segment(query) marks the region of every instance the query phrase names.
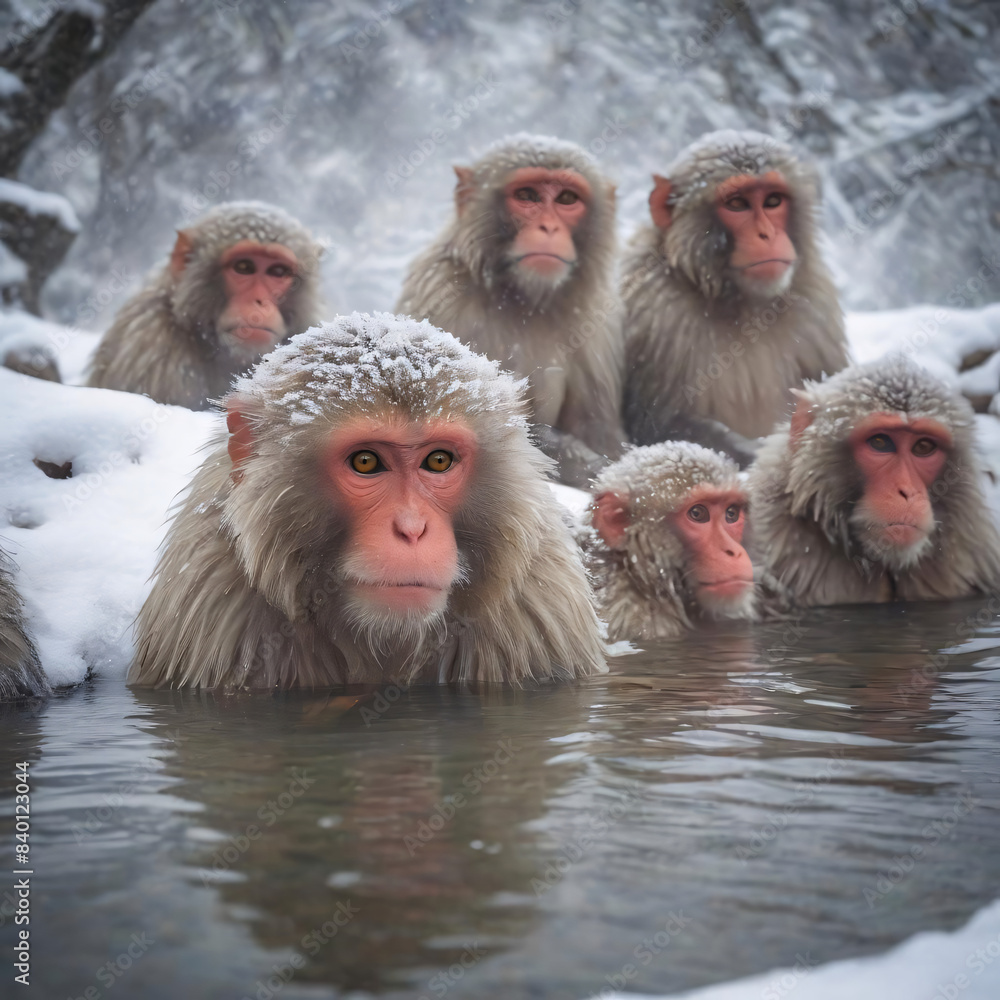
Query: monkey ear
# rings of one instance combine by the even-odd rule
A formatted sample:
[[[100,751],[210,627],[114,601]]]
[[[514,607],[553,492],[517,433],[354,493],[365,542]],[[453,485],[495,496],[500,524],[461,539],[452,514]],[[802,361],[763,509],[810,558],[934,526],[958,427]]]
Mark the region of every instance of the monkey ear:
[[[795,451],[803,434],[813,422],[815,411],[812,401],[802,390],[792,388],[791,392],[796,400],[796,407],[791,419],[789,442],[791,450]]]
[[[606,544],[613,549],[621,548],[624,544],[626,532],[631,523],[631,517],[627,507],[628,500],[627,496],[623,497],[613,492],[603,492],[594,498],[592,506],[592,525]]]
[[[179,278],[186,268],[190,255],[193,249],[193,241],[188,231],[178,230],[175,244],[170,257],[169,268],[171,274],[175,279]]]
[[[250,422],[240,410],[230,407],[227,412],[227,427],[230,433],[228,444],[228,452],[233,466],[231,474],[234,483],[238,483],[243,477],[243,472],[240,467],[252,456],[254,449],[254,440],[252,428]]]
[[[672,208],[667,204],[672,188],[672,184],[670,180],[657,174],[653,174],[654,187],[649,197],[650,213],[654,224],[661,229],[665,229],[669,227],[672,221]]]
[[[455,189],[455,202],[457,212],[460,218],[475,192],[474,175],[474,168],[454,165],[453,169],[457,178],[457,183]]]

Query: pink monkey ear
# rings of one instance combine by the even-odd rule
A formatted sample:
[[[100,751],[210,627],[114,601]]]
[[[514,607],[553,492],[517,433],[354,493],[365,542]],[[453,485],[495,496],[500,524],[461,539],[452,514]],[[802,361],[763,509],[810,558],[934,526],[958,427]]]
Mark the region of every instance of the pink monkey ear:
[[[627,530],[631,523],[631,516],[628,509],[628,498],[609,491],[597,495],[592,502],[592,522],[593,526],[605,543],[613,550],[623,547]]]
[[[254,449],[254,437],[250,422],[240,410],[230,407],[227,412],[227,427],[230,433],[228,444],[228,451],[232,464],[231,478],[237,483],[243,478],[243,472],[241,466],[252,456]]]
[[[457,181],[454,194],[457,214],[461,217],[475,192],[474,175],[474,168],[454,165],[453,169],[457,177]]]
[[[815,415],[815,409],[813,403],[803,391],[798,389],[792,389],[791,393],[796,398],[796,407],[791,420],[789,441],[791,450],[796,451],[803,434],[813,422]]]
[[[186,268],[193,249],[193,241],[188,231],[178,230],[174,247],[171,253],[169,264],[170,273],[175,279],[179,278]]]
[[[672,209],[669,205],[668,201],[672,188],[672,184],[670,180],[657,174],[653,174],[654,187],[649,197],[650,214],[654,225],[661,229],[666,229],[672,224]]]

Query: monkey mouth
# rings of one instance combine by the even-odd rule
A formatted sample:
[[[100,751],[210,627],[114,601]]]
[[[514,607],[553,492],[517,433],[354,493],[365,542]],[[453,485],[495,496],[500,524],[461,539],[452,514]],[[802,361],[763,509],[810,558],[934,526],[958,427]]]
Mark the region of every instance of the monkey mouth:
[[[771,271],[781,273],[795,262],[793,260],[781,258],[772,258],[764,260],[758,261],[738,268],[736,270],[746,273],[756,268],[767,268]]]
[[[356,579],[351,581],[352,588],[359,597],[397,611],[414,611],[431,612],[440,610],[447,598],[450,589],[436,582],[416,580],[390,581],[380,581]]]
[[[239,344],[254,348],[269,346],[273,344],[279,339],[278,335],[274,330],[261,326],[241,325],[225,330],[226,334]]]
[[[918,525],[908,522],[893,522],[883,525],[882,534],[886,542],[893,547],[903,549],[909,548],[923,540],[927,535],[927,531]]]
[[[557,254],[545,252],[531,252],[518,257],[515,262],[517,266],[525,266],[544,276],[556,276],[564,273],[573,267],[576,261],[563,258]]]
[[[698,586],[700,590],[713,596],[725,598],[734,598],[741,597],[753,584],[752,578],[742,577],[732,577],[713,581],[699,581]]]

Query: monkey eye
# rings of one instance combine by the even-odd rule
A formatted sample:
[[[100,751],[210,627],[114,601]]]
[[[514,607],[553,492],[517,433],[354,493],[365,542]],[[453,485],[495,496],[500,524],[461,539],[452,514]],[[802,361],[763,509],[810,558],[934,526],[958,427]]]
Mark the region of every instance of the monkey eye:
[[[766,196],[763,203],[763,207],[768,208],[775,208],[782,204],[786,199],[786,195],[779,192],[772,192]]]
[[[725,201],[725,207],[732,211],[747,211],[750,207],[749,202],[742,196],[735,196]]]
[[[706,523],[710,521],[710,515],[706,506],[702,504],[697,504],[688,509],[687,516],[692,520],[699,523]]]
[[[925,457],[931,455],[937,450],[938,446],[936,442],[929,438],[921,438],[916,441],[911,450],[912,455],[919,457]]]
[[[521,201],[540,202],[541,198],[538,192],[533,187],[524,187],[514,191],[514,198]]]
[[[568,205],[573,204],[581,200],[579,195],[575,192],[569,189],[563,189],[554,200],[559,204]]]
[[[422,464],[422,468],[435,473],[442,473],[448,470],[452,466],[454,459],[452,454],[444,450],[435,450],[428,455]]]
[[[351,455],[350,460],[350,464],[355,471],[363,475],[370,475],[386,470],[377,454],[372,451],[366,450],[361,450]]]
[[[725,520],[729,523],[734,523],[738,521],[742,512],[741,508],[737,503],[728,507],[725,512]]]
[[[242,258],[232,262],[232,267],[235,272],[239,274],[249,275],[256,273],[256,266],[252,260],[248,258]]]
[[[274,264],[267,268],[267,275],[278,278],[284,278],[292,275],[292,269],[288,266],[284,264]]]
[[[874,451],[882,453],[892,453],[897,450],[893,441],[888,435],[882,434],[877,434],[867,439],[867,443]]]

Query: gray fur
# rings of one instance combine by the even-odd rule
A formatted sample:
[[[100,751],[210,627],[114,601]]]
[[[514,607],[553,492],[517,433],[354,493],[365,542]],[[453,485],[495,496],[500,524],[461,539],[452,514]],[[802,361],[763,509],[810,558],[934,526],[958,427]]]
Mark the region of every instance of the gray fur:
[[[43,670],[35,647],[29,634],[24,615],[23,603],[14,583],[11,566],[6,555],[0,549],[0,702],[12,701],[24,698],[44,696],[52,692]]]
[[[173,522],[156,571],[155,584],[138,617],[138,652],[128,680],[138,685],[254,688],[331,686],[348,682],[514,682],[572,678],[604,670],[603,649],[585,571],[545,477],[552,463],[529,443],[519,382],[428,323],[390,316],[353,314],[304,333],[265,357],[252,374],[239,380],[230,398],[256,427],[254,453],[234,486],[224,435],[205,462]],[[453,588],[444,616],[430,625],[383,634],[352,617],[341,596],[339,572],[347,525],[325,496],[320,459],[332,430],[356,415],[464,420],[473,430],[480,446],[475,483],[454,523],[466,580]]]
[[[667,521],[694,487],[704,484],[742,492],[737,465],[723,455],[689,442],[670,442],[629,449],[621,459],[603,471],[593,486],[593,496],[609,491],[626,500],[631,519],[623,548],[610,549],[592,526],[580,536],[586,563],[594,581],[599,614],[607,622],[609,641],[673,638],[696,626],[701,614],[686,580],[686,563],[683,545]],[[749,599],[736,617],[753,617],[753,603]]]
[[[685,149],[668,168],[674,221],[664,231],[649,223],[634,234],[623,263],[622,295],[625,308],[626,360],[625,423],[631,439],[643,445],[675,436],[678,418],[708,418],[752,439],[767,433],[788,413],[789,388],[840,370],[848,362],[843,318],[836,291],[816,246],[816,210],[819,204],[819,182],[814,170],[798,159],[786,144],[757,132],[720,131],[705,136]],[[789,289],[770,300],[751,301],[738,290],[727,272],[729,241],[715,214],[715,189],[719,183],[737,174],[761,175],[780,170],[790,188],[793,203],[789,231],[799,258]]]
[[[551,138],[519,134],[493,145],[474,166],[474,193],[461,218],[456,214],[441,236],[411,264],[396,311],[429,320],[528,380],[533,424],[552,425],[556,434],[542,434],[542,447],[558,461],[561,480],[585,487],[604,459],[620,454],[623,437],[620,409],[624,362],[620,300],[614,283],[615,247],[613,191],[590,156],[576,145]],[[588,216],[575,233],[579,262],[567,280],[544,296],[532,297],[514,283],[502,257],[515,232],[504,207],[502,188],[507,175],[523,166],[575,170],[588,181],[594,195]]]
[[[218,258],[227,248],[244,239],[284,244],[299,260],[299,280],[280,306],[290,338],[320,320],[318,269],[322,248],[299,222],[279,208],[257,201],[225,203],[214,208],[185,232],[193,239],[193,250],[182,276],[176,281],[167,265],[152,276],[144,288],[122,307],[97,348],[87,385],[144,394],[159,402],[203,410],[229,390],[232,380],[252,363],[221,345],[214,325],[225,304]]]
[[[766,589],[780,605],[816,606],[849,603],[957,599],[996,592],[1000,583],[1000,541],[978,481],[979,470],[974,451],[974,415],[967,401],[917,365],[901,357],[849,368],[823,383],[806,383],[802,405],[810,405],[815,415],[792,452],[789,424],[779,429],[763,444],[750,478],[754,525],[755,561]],[[847,440],[853,427],[864,418],[880,411],[912,419],[933,418],[950,430],[955,445],[930,492],[936,523],[927,548],[914,566],[890,567],[872,557],[858,542],[850,518],[863,488]]]

